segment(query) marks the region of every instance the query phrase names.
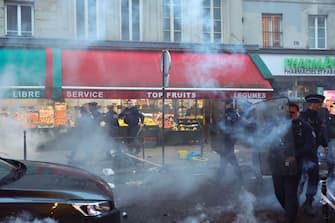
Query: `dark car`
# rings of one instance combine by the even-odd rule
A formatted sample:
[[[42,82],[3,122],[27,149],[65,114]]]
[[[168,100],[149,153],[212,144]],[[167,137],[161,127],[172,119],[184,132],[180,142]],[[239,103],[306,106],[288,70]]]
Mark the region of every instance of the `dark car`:
[[[11,159],[0,158],[0,221],[3,222],[30,222],[36,221],[57,222],[68,222],[72,223],[87,222],[99,222],[120,223],[120,212],[115,206],[112,190],[108,183],[99,177],[92,174],[84,170],[69,166],[45,162],[29,161],[19,161]]]

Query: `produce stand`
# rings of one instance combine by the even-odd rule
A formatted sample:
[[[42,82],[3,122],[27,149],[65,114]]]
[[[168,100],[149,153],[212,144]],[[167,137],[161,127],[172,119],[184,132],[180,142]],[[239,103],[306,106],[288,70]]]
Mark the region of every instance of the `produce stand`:
[[[144,148],[152,148],[156,146],[157,146],[160,129],[158,126],[152,119],[145,117],[144,122],[143,136]],[[120,137],[127,137],[127,124],[122,121],[124,120],[120,119],[119,118],[120,132]]]
[[[164,137],[166,146],[167,145],[179,145],[198,144],[202,144],[203,142],[203,132],[202,127],[200,123],[197,119],[183,118],[179,118],[177,124],[174,128],[165,131],[165,137]]]
[[[158,143],[159,137],[160,128],[157,126],[145,126],[143,133],[144,141],[144,148],[151,148],[156,147]]]
[[[202,121],[195,117],[193,118],[185,117],[187,118],[179,118],[176,122],[172,122],[173,118],[173,114],[167,114],[165,118],[166,123],[165,127],[164,136],[166,145],[203,145],[203,134]],[[151,118],[145,116],[144,122],[145,126],[144,127],[143,134],[144,148],[153,148],[161,144],[161,124],[160,126],[161,119],[152,120]],[[127,124],[124,123],[122,119],[119,119],[120,129],[120,137],[126,137],[126,130]]]

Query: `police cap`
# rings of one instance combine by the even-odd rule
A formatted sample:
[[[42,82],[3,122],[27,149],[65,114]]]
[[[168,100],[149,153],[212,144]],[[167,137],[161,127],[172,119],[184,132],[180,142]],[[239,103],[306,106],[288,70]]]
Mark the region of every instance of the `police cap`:
[[[224,98],[226,99],[221,100],[227,104],[232,104],[233,103],[233,99],[229,98]]]
[[[323,103],[323,102],[325,98],[323,95],[315,94],[311,94],[306,96],[305,97],[306,102],[311,103]]]

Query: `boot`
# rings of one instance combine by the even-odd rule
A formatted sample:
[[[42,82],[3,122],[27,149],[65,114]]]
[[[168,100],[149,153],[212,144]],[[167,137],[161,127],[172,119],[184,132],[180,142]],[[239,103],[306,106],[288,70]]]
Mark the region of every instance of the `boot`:
[[[303,207],[303,210],[305,214],[310,216],[314,216],[316,215],[316,211],[312,206],[313,200],[315,200],[311,197],[306,197],[306,199],[302,207]]]

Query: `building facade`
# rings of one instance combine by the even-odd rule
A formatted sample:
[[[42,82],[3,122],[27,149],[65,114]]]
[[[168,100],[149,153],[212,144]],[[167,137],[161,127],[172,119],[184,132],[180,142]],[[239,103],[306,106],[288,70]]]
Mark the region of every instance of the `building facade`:
[[[323,94],[324,90],[334,90],[333,84],[335,80],[335,69],[334,58],[335,40],[334,42],[335,32],[334,26],[335,18],[335,2],[331,0],[326,0],[312,1],[308,0],[286,1],[279,1],[243,0],[243,37],[244,43],[248,44],[253,43],[259,46],[257,52],[271,74],[273,78],[272,84],[276,95],[282,95],[303,103],[305,95],[312,93],[318,93]]]
[[[79,106],[93,99],[101,100],[102,107],[112,103],[123,105],[125,101],[115,102],[116,95],[122,95],[121,99],[138,98],[138,94],[149,96],[140,101],[143,106],[154,95],[161,99],[160,90],[159,56],[162,49],[171,49],[172,56],[185,63],[171,71],[171,95],[183,95],[177,101],[171,100],[174,107],[174,112],[181,110],[185,114],[185,104],[190,107],[200,105],[204,109],[207,105],[207,101],[198,101],[206,98],[217,97],[216,91],[227,92],[237,98],[241,96],[256,100],[268,98],[268,91],[276,95],[283,95],[298,100],[302,99],[305,94],[335,88],[329,83],[334,83],[335,21],[335,2],[331,0],[279,0],[152,0],[0,0],[0,44],[3,64],[0,64],[2,81],[13,76],[2,88],[12,87],[2,94],[17,98],[35,98],[30,102],[26,99],[22,103],[33,107],[38,97],[45,106],[56,100]],[[158,60],[150,70],[152,76],[144,75],[147,80],[137,80],[130,77],[136,74],[136,69],[114,68],[119,65],[113,61],[124,58],[120,63],[127,67],[144,65],[150,59]],[[207,72],[218,79],[205,78]],[[75,58],[76,64],[73,66],[67,62]],[[37,60],[43,65],[34,69]],[[186,100],[190,95],[195,98],[192,102]],[[6,104],[16,104],[9,100]],[[141,92],[133,93],[135,88]],[[204,61],[211,62],[203,66]],[[74,77],[81,79],[75,82]],[[122,94],[114,91],[122,90]],[[88,63],[94,65],[86,67]],[[136,63],[131,62],[137,58]],[[28,91],[33,87],[34,91]],[[185,64],[189,65],[186,70]]]
[[[285,1],[279,1],[243,0],[243,39],[245,44],[256,44],[263,48],[270,48],[274,49],[278,48],[293,49],[311,49],[315,50],[322,49],[327,50],[335,48],[335,41],[333,41],[335,34],[335,2],[331,0],[321,0],[315,1],[309,0]]]
[[[242,1],[204,0],[189,1],[181,0],[87,0],[26,0],[22,1],[0,0],[1,9],[0,18],[2,22],[0,34],[10,37],[18,36],[39,38],[66,39],[79,39],[116,41],[120,40],[129,41],[164,42],[183,42],[196,43],[205,42],[228,43],[241,43],[242,31],[241,21],[242,17]]]

